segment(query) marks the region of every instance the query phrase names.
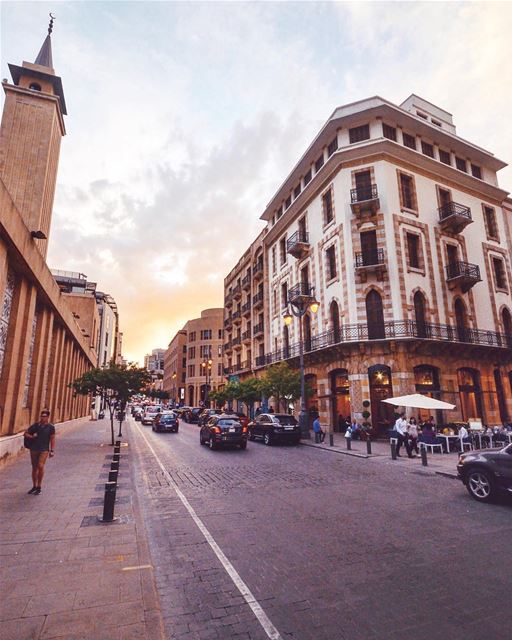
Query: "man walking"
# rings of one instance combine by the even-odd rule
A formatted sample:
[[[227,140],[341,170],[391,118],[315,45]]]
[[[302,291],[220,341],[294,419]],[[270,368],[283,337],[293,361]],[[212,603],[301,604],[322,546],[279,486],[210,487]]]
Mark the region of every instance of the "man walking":
[[[44,469],[46,461],[49,457],[53,457],[55,448],[55,426],[49,422],[50,414],[49,410],[42,410],[40,416],[40,421],[32,425],[24,432],[24,436],[31,441],[30,451],[32,470],[32,475],[33,487],[27,493],[37,495],[41,494],[41,487],[44,475]]]
[[[395,423],[395,429],[397,436],[397,440],[396,453],[397,457],[400,457],[400,449],[402,444],[404,444],[409,458],[416,457],[412,455],[410,448],[407,431],[407,423],[405,419],[405,414],[401,413]]]
[[[321,427],[320,421],[319,419],[319,415],[317,415],[317,416],[313,422],[313,429],[315,436],[315,443],[323,443],[325,438],[325,434]]]

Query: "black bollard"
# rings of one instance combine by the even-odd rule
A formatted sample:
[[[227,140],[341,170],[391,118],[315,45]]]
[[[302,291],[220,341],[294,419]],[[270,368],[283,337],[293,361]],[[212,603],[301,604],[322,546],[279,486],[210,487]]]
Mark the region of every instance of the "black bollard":
[[[115,518],[114,517],[114,509],[116,493],[116,482],[107,482],[105,485],[105,492],[104,501],[103,516],[97,518],[103,522],[113,522]]]
[[[115,462],[114,460],[111,464],[111,471],[119,471],[119,461]]]
[[[112,458],[112,462],[116,462],[119,463],[120,461],[120,453],[114,453],[113,457]]]
[[[397,458],[397,439],[395,438],[390,438],[391,454],[392,460],[396,460]]]
[[[371,441],[369,437],[368,437],[366,442],[367,450],[367,454],[371,455],[372,453]]]
[[[351,450],[351,438],[345,438],[346,440],[346,446],[347,450]]]
[[[333,433],[329,433],[329,446],[334,446],[334,438]]]
[[[423,443],[420,443],[420,448],[422,465],[424,466],[428,466],[427,456],[427,452],[426,447]]]
[[[111,470],[110,472],[109,470],[108,481],[111,482],[116,482],[117,485],[118,475],[118,470]]]
[[[121,439],[120,441],[119,439],[115,441],[115,446],[119,448],[121,445]]]

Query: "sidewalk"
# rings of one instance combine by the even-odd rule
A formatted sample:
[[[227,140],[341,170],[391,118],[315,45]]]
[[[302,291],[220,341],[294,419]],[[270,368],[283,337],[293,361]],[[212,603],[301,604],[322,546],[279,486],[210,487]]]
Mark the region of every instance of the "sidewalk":
[[[333,433],[334,446],[329,446],[329,433],[326,433],[325,442],[317,445],[314,441],[314,434],[312,434],[311,440],[302,440],[301,444],[307,446],[318,448],[344,455],[350,455],[360,458],[366,458],[373,461],[388,462],[398,465],[403,465],[408,468],[415,469],[421,469],[426,472],[437,473],[457,477],[456,465],[458,458],[458,453],[442,454],[438,453],[432,454],[429,453],[427,458],[428,466],[423,468],[420,455],[412,459],[408,458],[404,447],[402,446],[401,457],[394,462],[391,457],[391,451],[389,442],[385,441],[371,441],[372,454],[368,455],[366,441],[352,440],[351,445],[351,451],[347,450],[344,434],[340,433]]]
[[[95,516],[102,513],[104,484],[107,480],[111,454],[109,422],[80,422],[67,428],[65,434],[57,434],[56,456],[47,462],[42,495],[26,495],[31,485],[29,456],[25,454],[0,470],[0,497],[2,516],[0,523],[0,561],[2,569],[0,587],[0,639],[7,640],[57,639],[66,640],[160,640],[163,636],[160,612],[143,522],[141,518],[130,465],[130,446],[123,445],[115,514],[121,518],[118,524],[102,525]]]

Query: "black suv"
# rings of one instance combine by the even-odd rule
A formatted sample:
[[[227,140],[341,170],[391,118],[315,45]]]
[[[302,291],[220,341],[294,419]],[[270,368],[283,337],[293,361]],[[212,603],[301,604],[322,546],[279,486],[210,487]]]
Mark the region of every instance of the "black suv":
[[[159,420],[157,419],[153,420],[152,430],[156,432],[173,432],[178,433],[179,427],[179,421],[177,416],[173,413],[167,414],[162,414]]]
[[[289,442],[293,444],[300,444],[300,429],[297,421],[294,416],[286,414],[266,414],[262,413],[249,423],[249,439],[253,440],[260,437],[266,445],[270,445],[276,442]]]
[[[200,429],[200,445],[207,444],[212,450],[224,445],[237,445],[242,449],[246,449],[247,443],[248,431],[247,427],[243,427],[236,415],[223,414],[214,416]]]
[[[498,492],[512,492],[512,444],[501,449],[472,451],[460,455],[457,467],[459,477],[465,485],[471,496],[477,501],[486,502],[492,500]]]
[[[190,409],[186,412],[184,417],[185,421],[191,424],[197,424],[199,420],[200,413],[202,412],[204,408],[202,407],[195,407]]]
[[[223,411],[219,409],[203,409],[199,416],[198,423],[199,426],[204,426],[213,416],[218,415],[222,415]]]

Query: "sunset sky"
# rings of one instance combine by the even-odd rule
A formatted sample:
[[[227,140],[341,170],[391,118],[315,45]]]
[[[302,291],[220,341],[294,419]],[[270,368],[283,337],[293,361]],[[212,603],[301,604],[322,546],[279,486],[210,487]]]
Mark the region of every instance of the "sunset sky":
[[[1,77],[10,77],[7,62],[33,61],[46,34],[49,10],[54,12],[53,54],[56,73],[62,77],[68,110],[67,137],[63,140],[48,260],[50,267],[83,272],[118,301],[126,358],[140,361],[151,348],[166,347],[175,332],[204,308],[223,305],[223,279],[262,227],[259,215],[281,182],[336,106],[377,94],[398,104],[413,92],[453,113],[458,134],[511,163],[510,111],[512,88],[510,80],[512,5],[507,3],[280,3],[67,2],[1,2]],[[512,169],[500,172],[500,186],[512,190]]]

